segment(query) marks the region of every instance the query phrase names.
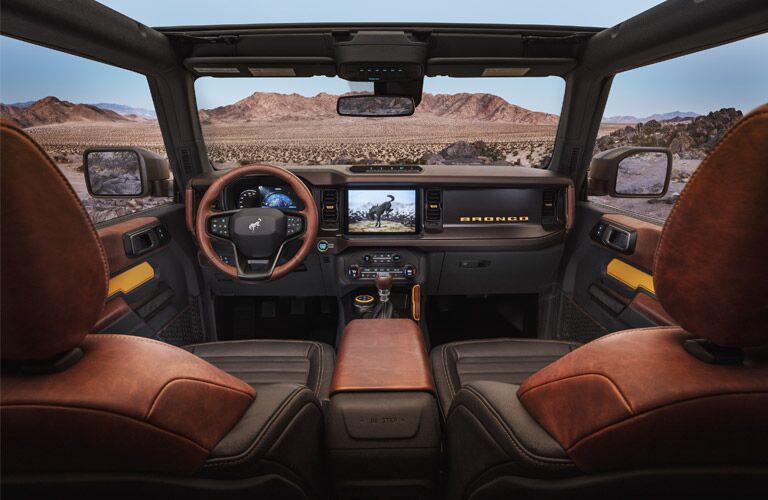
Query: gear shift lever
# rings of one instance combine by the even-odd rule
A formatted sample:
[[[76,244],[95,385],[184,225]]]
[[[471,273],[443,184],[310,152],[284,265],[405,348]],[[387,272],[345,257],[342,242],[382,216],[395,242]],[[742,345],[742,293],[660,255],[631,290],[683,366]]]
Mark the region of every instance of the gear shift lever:
[[[388,273],[378,273],[375,279],[375,284],[378,291],[379,301],[372,315],[374,319],[390,319],[393,315],[393,306],[389,299],[390,297],[390,293],[393,283],[393,277]]]

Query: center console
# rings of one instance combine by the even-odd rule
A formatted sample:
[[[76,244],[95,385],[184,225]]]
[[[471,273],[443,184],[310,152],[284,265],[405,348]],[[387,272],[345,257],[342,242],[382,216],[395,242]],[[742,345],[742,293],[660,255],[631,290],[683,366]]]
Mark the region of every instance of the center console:
[[[434,497],[439,463],[440,443],[440,426],[434,386],[422,333],[416,322],[406,319],[353,320],[345,328],[338,349],[338,356],[331,386],[331,397],[325,409],[326,427],[326,443],[333,481],[335,498],[368,500],[387,498],[425,499]]]

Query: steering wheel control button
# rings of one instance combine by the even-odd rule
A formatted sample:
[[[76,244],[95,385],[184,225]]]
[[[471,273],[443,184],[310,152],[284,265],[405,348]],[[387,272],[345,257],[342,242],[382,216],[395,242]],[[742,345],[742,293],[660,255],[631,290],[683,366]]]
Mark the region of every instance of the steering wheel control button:
[[[296,216],[290,216],[290,214],[287,218],[287,236],[293,236],[302,232],[303,228],[303,218]]]
[[[215,235],[220,237],[229,238],[229,216],[222,216],[218,217],[212,217],[209,222],[210,226],[209,228],[211,233]]]

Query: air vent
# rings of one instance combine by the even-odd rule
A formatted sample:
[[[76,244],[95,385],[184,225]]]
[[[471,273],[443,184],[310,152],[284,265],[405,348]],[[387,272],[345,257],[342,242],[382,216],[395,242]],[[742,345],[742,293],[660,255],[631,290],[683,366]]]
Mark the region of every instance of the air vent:
[[[321,201],[322,205],[321,212],[322,221],[324,227],[336,227],[339,219],[338,198],[338,191],[334,189],[329,189],[327,190],[323,190],[321,196]]]
[[[542,191],[542,226],[546,229],[551,229],[562,223],[558,216],[558,207],[562,205],[561,199],[562,195],[562,190],[547,189]]]
[[[425,202],[425,231],[434,232],[442,230],[442,192],[438,189],[429,189],[426,191]]]

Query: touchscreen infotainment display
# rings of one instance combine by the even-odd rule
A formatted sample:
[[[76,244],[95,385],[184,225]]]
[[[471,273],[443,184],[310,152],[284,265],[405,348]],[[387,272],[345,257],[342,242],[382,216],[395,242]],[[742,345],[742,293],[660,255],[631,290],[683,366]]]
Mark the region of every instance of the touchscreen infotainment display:
[[[416,234],[418,230],[417,223],[417,195],[415,189],[358,189],[352,188],[347,191],[347,234]]]

